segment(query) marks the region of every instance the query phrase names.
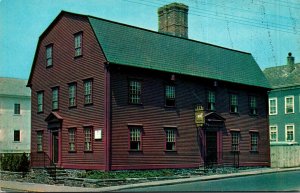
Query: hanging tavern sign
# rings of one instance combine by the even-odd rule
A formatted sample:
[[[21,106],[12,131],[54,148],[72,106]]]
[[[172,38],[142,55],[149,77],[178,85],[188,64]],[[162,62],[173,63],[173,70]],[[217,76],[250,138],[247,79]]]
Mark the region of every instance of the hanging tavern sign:
[[[202,126],[204,125],[205,121],[204,113],[204,109],[202,105],[196,105],[195,110],[195,122],[197,126],[197,127]]]

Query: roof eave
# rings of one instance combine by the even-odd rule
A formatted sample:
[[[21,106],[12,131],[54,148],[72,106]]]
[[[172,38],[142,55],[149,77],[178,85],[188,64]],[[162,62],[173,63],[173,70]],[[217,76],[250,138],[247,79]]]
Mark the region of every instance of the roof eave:
[[[194,75],[182,73],[167,71],[160,70],[156,69],[147,68],[143,67],[139,67],[127,64],[121,64],[114,62],[108,61],[108,59],[105,63],[108,65],[117,65],[129,67],[136,68],[140,68],[148,70],[152,70],[162,72],[171,73],[179,75],[194,77],[200,78],[213,80],[225,82],[230,83],[253,87],[266,89],[268,91],[272,90],[272,88],[270,84],[264,86],[260,85],[253,85],[249,84],[241,83],[230,81],[228,81],[220,79],[212,78],[201,76]]]

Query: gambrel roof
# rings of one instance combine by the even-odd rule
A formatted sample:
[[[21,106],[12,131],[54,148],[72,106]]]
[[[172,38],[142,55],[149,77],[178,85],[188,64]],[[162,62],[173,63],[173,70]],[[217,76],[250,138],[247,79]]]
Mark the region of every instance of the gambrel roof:
[[[59,15],[68,14],[73,14],[77,16],[87,17],[108,62],[114,64],[129,66],[140,68],[149,69],[179,74],[199,77],[259,87],[270,88],[270,84],[251,54],[193,40],[178,37],[136,27],[107,20],[86,15],[81,15],[62,11]]]

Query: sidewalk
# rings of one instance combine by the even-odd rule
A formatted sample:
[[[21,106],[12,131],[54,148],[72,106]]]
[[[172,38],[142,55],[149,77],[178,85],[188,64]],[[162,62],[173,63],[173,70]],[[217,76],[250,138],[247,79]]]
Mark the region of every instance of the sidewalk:
[[[38,192],[96,192],[117,191],[123,189],[135,188],[142,187],[152,186],[165,185],[175,184],[188,182],[199,181],[203,181],[221,179],[235,177],[262,174],[287,171],[300,170],[300,167],[293,168],[272,168],[253,170],[248,170],[242,171],[238,173],[226,174],[221,174],[206,176],[197,176],[188,178],[180,179],[169,180],[159,181],[148,182],[135,184],[131,184],[116,186],[97,188],[72,187],[69,186],[57,185],[40,184],[20,182],[10,181],[0,181],[0,186],[2,191],[5,191],[6,189],[14,191]]]

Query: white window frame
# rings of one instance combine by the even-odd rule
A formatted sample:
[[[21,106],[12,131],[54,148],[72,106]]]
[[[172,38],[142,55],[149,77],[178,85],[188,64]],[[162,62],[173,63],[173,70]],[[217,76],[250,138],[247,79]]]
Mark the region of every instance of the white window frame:
[[[295,112],[294,100],[294,96],[292,95],[288,96],[285,96],[285,114],[291,114]],[[287,100],[288,98],[292,98],[292,107],[293,111],[291,112],[287,112]]]
[[[171,107],[175,106],[175,100],[176,99],[175,95],[176,97],[175,93],[176,89],[175,91],[175,85],[167,84],[169,85],[165,85],[165,105],[168,106],[173,106]]]
[[[69,91],[69,107],[75,107],[76,105],[76,98],[77,92],[76,94],[77,90],[77,84],[75,83],[71,83],[73,84],[69,84],[68,93]]]
[[[230,94],[230,113],[239,113],[239,98],[238,94]]]
[[[36,141],[37,148],[37,152],[43,152],[43,131],[37,131],[37,143]]]
[[[53,89],[52,87],[52,110],[58,110],[59,108],[59,89],[58,87],[54,87]]]
[[[295,140],[295,125],[293,124],[286,124],[285,127],[285,141],[290,142],[294,142]],[[288,132],[287,128],[289,127],[292,126],[293,136],[293,140],[289,141],[287,139],[287,132]]]
[[[231,151],[234,152],[239,152],[240,150],[240,131],[232,131],[231,134]]]
[[[142,127],[136,127],[132,126],[134,127],[129,127],[129,151],[142,151],[142,139],[143,141],[142,132]],[[133,143],[138,145],[137,146],[136,148],[132,148],[135,146],[131,144]]]
[[[258,152],[258,147],[259,137],[259,133],[257,132],[250,132],[250,151],[254,152]]]
[[[44,92],[43,91],[39,91],[38,93],[37,91],[37,108],[38,106],[37,112],[40,113],[44,111]]]
[[[46,67],[49,67],[53,65],[53,44],[49,44],[51,45],[46,46]]]
[[[139,80],[129,80],[129,103],[132,104],[142,104],[142,100],[140,99],[142,99],[141,94],[142,96],[142,82]]]
[[[80,33],[76,33],[74,36],[74,41],[75,53],[75,57],[81,56],[82,54],[82,32],[78,32]]]
[[[269,98],[269,115],[277,115],[278,113],[278,107],[277,98],[276,97],[274,98]],[[273,113],[271,113],[271,100],[275,100],[275,112]]]
[[[176,136],[177,132],[177,128],[165,128],[166,139],[164,140],[166,141],[165,146],[165,150],[168,151],[176,151],[176,142],[177,134]],[[168,149],[168,144],[171,144],[172,145],[171,149]]]
[[[92,143],[93,135],[93,128],[91,127],[87,127],[85,128],[84,129],[84,150],[85,152],[89,152],[93,151],[93,141]]]
[[[208,96],[207,95],[208,110],[215,111],[216,98],[216,94],[215,91],[209,90],[207,94]]]
[[[278,142],[278,126],[276,125],[270,125],[269,127],[270,141],[271,142]],[[271,141],[271,134],[272,132],[276,132],[276,137],[275,141]],[[270,129],[272,128],[275,128],[275,130]]]
[[[93,90],[92,92],[93,86],[93,80],[91,79],[86,79],[88,80],[84,80],[84,105],[88,105],[93,103]]]
[[[69,152],[75,152],[76,150],[76,128],[69,128],[68,131],[69,149]]]

